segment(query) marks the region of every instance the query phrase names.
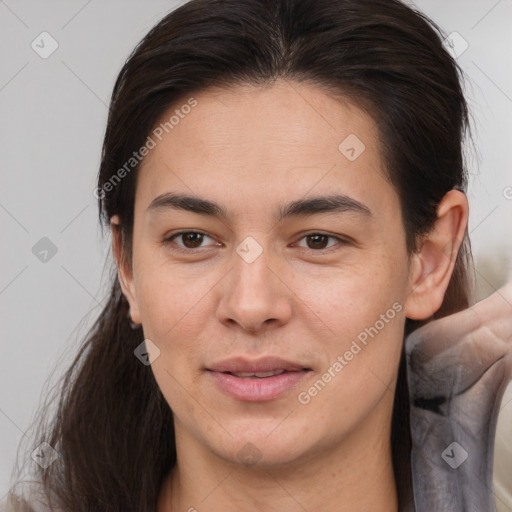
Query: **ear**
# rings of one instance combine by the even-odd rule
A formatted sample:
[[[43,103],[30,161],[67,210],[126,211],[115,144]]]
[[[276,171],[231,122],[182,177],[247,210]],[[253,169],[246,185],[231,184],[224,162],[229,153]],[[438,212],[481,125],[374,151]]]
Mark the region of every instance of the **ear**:
[[[130,264],[126,259],[123,249],[121,227],[120,219],[118,215],[113,215],[110,220],[110,223],[112,235],[112,247],[118,270],[118,276],[123,293],[127,300],[130,306],[130,314],[132,322],[139,324],[141,323],[140,314],[136,297],[133,276],[133,272]]]
[[[431,317],[441,306],[455,265],[455,261],[466,232],[469,212],[468,202],[465,194],[457,190],[451,190],[444,197],[438,205],[436,221],[432,229],[424,239],[420,249],[412,257],[409,276],[410,282],[409,292],[405,305],[405,314],[408,319],[421,320]]]

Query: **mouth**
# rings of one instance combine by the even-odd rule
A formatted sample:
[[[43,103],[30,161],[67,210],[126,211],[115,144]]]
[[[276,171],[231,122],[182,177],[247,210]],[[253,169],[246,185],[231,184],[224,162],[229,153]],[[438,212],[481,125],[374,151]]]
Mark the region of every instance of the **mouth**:
[[[253,378],[255,377],[260,379],[265,378],[272,377],[276,375],[280,375],[289,371],[290,370],[279,369],[263,372],[221,372],[228,374],[233,375],[240,378]],[[309,370],[305,368],[301,370],[292,370],[295,371]]]
[[[258,402],[273,400],[281,396],[284,392],[297,386],[313,369],[277,358],[269,358],[253,361],[239,358],[225,361],[214,365],[207,369],[218,389],[232,397],[241,401]]]

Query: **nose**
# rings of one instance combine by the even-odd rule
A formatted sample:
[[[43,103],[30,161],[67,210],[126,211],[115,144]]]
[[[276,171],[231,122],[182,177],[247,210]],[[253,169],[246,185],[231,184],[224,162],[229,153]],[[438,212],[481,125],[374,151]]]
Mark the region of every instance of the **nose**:
[[[286,324],[290,319],[292,312],[292,301],[293,293],[286,283],[287,278],[283,270],[284,266],[279,264],[276,259],[270,258],[270,251],[266,249],[252,262],[247,261],[236,252],[233,253],[233,266],[231,270],[222,281],[222,295],[218,305],[217,314],[219,321],[226,324],[237,325],[243,330],[254,333],[272,325],[276,327]]]

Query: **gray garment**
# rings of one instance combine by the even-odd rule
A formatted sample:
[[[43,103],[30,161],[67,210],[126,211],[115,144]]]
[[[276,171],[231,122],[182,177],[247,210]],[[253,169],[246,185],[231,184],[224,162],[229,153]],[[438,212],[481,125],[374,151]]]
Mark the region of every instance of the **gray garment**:
[[[411,432],[413,445],[411,455],[414,500],[416,512],[442,511],[447,512],[496,512],[493,478],[494,445],[498,415],[503,396],[512,377],[512,282],[483,301],[461,312],[429,323],[412,333],[406,340],[406,349],[411,410]],[[506,475],[500,474],[500,486],[503,487],[503,477],[508,480],[506,486],[510,492],[512,474]]]

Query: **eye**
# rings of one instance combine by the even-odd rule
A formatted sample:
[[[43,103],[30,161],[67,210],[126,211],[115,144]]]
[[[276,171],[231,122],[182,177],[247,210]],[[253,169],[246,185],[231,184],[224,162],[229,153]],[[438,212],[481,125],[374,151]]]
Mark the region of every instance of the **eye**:
[[[187,253],[198,252],[197,249],[202,249],[201,244],[205,238],[211,238],[205,233],[197,231],[180,231],[165,238],[162,242],[164,245],[173,244],[173,249],[179,251]],[[326,246],[326,242],[330,239],[337,241],[340,244],[346,244],[350,242],[340,237],[323,233],[316,232],[304,235],[300,240],[306,240],[307,245],[306,249],[312,252],[323,252],[321,251],[333,252],[328,249],[334,245]],[[184,244],[179,244],[175,242],[175,239],[180,239]],[[297,243],[296,246],[301,247]]]
[[[204,238],[205,237],[212,239],[204,233],[196,231],[180,231],[182,232],[175,233],[168,237],[163,240],[164,245],[171,243],[176,246],[175,249],[179,251],[188,252],[193,252],[194,249],[201,248],[200,245]],[[177,244],[173,241],[180,238],[184,243],[183,245]]]
[[[328,243],[328,239],[334,240],[342,244],[345,244],[349,242],[341,238],[336,236],[323,233],[308,233],[299,240],[306,240],[307,248],[308,249],[315,252],[319,252],[324,251],[329,248],[334,246],[326,246],[326,243]]]

